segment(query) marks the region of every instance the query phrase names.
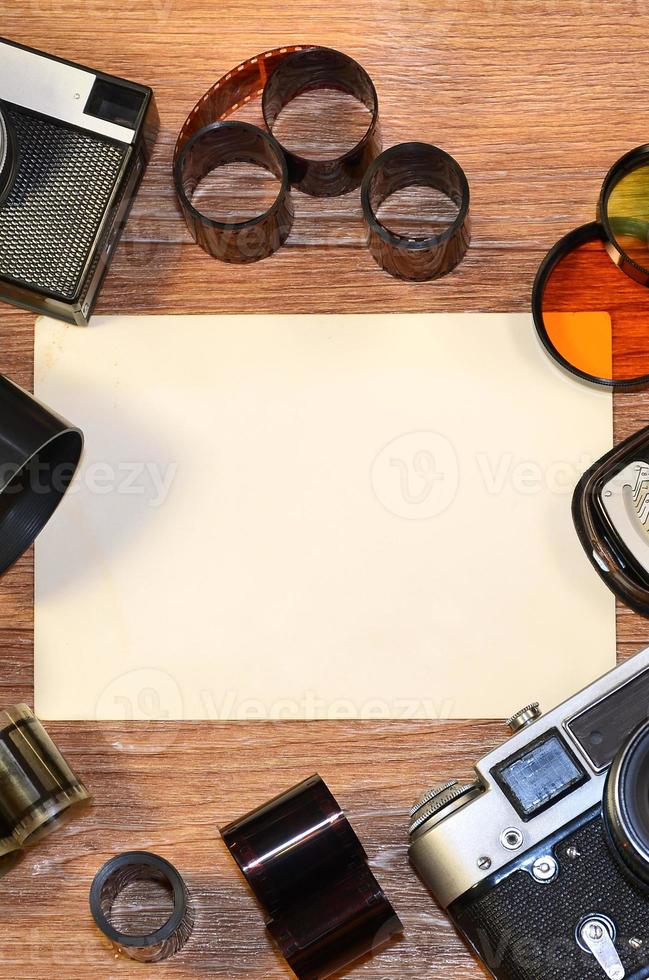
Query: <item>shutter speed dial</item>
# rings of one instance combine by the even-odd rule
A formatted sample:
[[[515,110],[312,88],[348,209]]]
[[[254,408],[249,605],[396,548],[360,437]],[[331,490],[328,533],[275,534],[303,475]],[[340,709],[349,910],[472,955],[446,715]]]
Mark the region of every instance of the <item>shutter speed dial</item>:
[[[411,814],[410,836],[414,835],[425,825],[427,830],[480,794],[482,791],[480,783],[476,782],[461,784],[456,780],[452,780],[434,789],[427,791],[413,808]]]

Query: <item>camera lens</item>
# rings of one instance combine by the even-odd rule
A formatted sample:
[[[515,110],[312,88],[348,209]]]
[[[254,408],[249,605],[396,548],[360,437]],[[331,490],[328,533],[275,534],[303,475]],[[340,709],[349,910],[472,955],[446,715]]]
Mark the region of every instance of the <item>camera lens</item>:
[[[604,817],[610,840],[619,859],[637,883],[649,888],[649,722],[643,722],[618,753],[609,773],[604,796]]]
[[[0,103],[0,204],[4,201],[12,186],[17,165],[17,150],[14,132],[6,110]]]

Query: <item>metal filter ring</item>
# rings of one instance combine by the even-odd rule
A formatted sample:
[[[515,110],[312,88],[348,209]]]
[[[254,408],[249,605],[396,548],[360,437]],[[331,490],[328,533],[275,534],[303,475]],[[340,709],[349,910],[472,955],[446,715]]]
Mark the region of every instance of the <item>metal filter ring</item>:
[[[613,262],[631,278],[645,286],[649,286],[649,225],[642,215],[627,214],[620,216],[610,215],[610,199],[616,188],[628,177],[638,170],[646,171],[649,186],[649,143],[637,147],[624,155],[613,165],[604,179],[598,204],[598,218],[604,231],[606,249]],[[643,262],[636,261],[620,241],[621,232],[644,242],[646,257]],[[639,204],[647,199],[644,193],[635,200]]]

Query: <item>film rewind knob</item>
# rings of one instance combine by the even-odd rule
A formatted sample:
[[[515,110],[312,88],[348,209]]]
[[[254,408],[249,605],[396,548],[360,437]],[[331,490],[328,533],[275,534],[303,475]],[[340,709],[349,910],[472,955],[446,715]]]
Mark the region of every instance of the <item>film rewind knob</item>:
[[[516,734],[540,718],[542,714],[538,701],[525,707],[514,714],[506,723],[512,734]]]

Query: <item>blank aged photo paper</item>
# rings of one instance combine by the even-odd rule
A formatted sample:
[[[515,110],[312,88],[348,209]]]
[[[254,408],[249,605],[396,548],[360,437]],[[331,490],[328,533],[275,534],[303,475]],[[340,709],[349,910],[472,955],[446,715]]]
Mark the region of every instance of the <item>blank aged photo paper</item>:
[[[571,521],[571,493],[582,472],[612,445],[612,397],[563,375],[539,347],[529,315],[485,314],[97,317],[86,330],[43,319],[37,323],[35,395],[85,431],[85,454],[74,485],[36,545],[36,711],[44,719],[251,719],[505,717],[532,699],[548,709],[616,664],[614,602],[583,554]]]

